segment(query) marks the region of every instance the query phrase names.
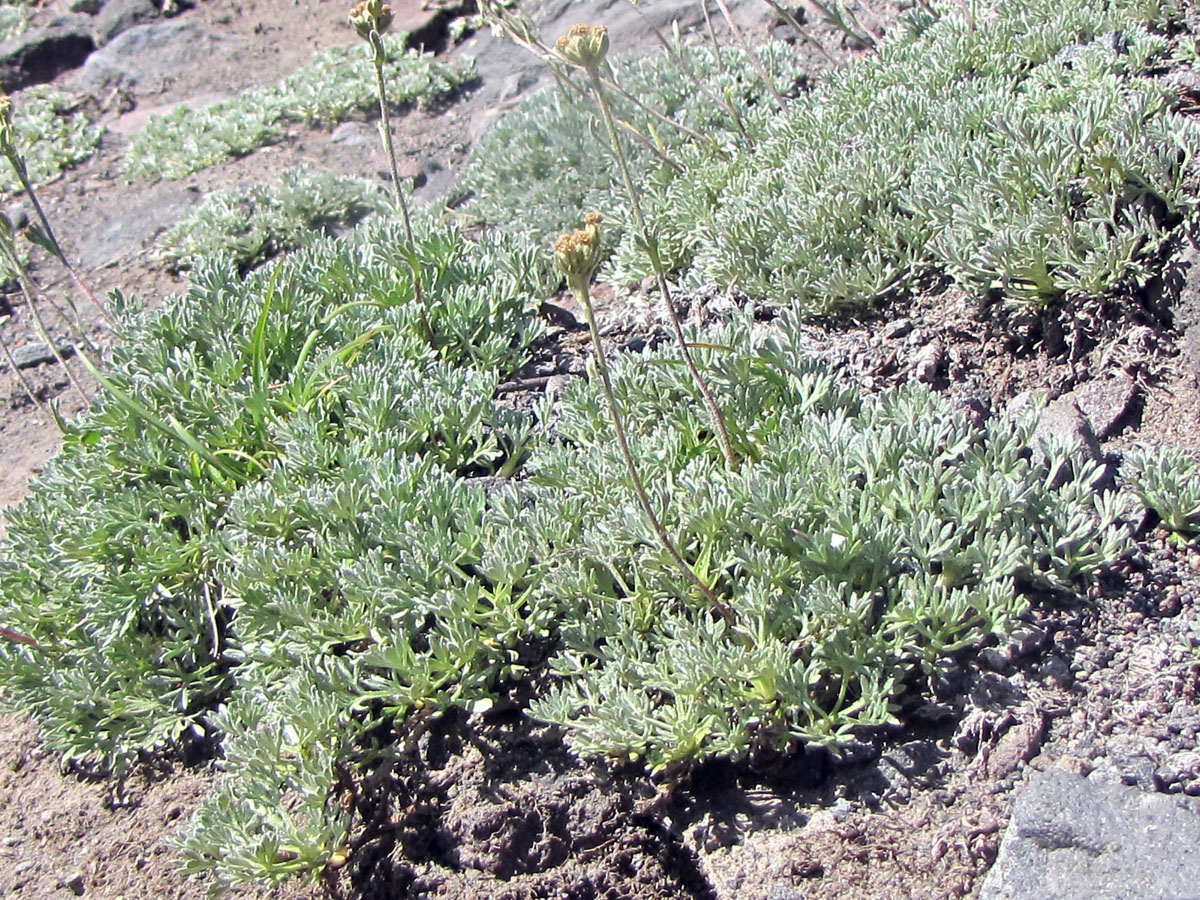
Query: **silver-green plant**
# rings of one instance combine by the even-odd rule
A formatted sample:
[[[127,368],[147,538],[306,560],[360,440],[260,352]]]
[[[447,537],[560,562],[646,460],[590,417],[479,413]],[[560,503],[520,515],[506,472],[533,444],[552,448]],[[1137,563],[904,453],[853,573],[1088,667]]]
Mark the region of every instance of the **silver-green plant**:
[[[30,7],[24,2],[9,2],[0,3],[0,40],[6,40],[18,36],[28,27],[30,19]]]
[[[64,170],[91,157],[99,143],[102,129],[91,123],[83,110],[80,98],[55,89],[49,85],[35,85],[20,92],[12,110],[12,120],[15,142],[21,148],[29,181],[37,188],[59,179]],[[21,192],[24,188],[14,173],[0,173],[0,188],[7,193]]]
[[[386,207],[386,200],[378,186],[361,179],[301,168],[284,170],[276,182],[213,192],[194,210],[159,239],[158,246],[168,264],[177,269],[192,269],[202,257],[227,255],[240,269],[247,269],[280,252],[296,248],[314,236],[351,226],[365,217]]]
[[[1153,278],[1168,242],[1195,206],[1183,183],[1200,136],[1196,121],[1174,110],[1174,99],[1150,74],[1167,51],[1172,8],[1155,3],[1016,0],[995,9],[986,28],[972,29],[969,15],[953,4],[912,11],[875,53],[829,75],[777,115],[765,115],[763,99],[748,104],[742,119],[755,144],[752,151],[731,135],[720,155],[705,141],[670,142],[667,149],[679,168],[658,166],[633,142],[625,141],[647,221],[672,276],[686,284],[735,284],[751,295],[780,303],[801,302],[814,314],[861,307],[909,289],[929,271],[944,271],[972,293],[1042,306],[1073,296],[1129,290]],[[560,94],[546,93],[525,103],[475,155],[464,182],[477,192],[476,208],[487,216],[515,213],[542,229],[562,196],[565,209],[602,208],[619,222],[625,202],[584,153],[587,116]],[[621,237],[607,270],[626,283],[654,275],[636,227]],[[735,47],[720,54],[732,74],[753,67]],[[520,170],[520,196],[505,191],[502,172]],[[699,91],[678,110],[684,118],[699,112]],[[758,51],[775,72],[788,55]],[[621,79],[644,94],[655,90],[652,79],[634,81]],[[555,158],[570,162],[572,173],[551,164]]]
[[[154,180],[177,179],[233,157],[241,157],[264,145],[280,140],[290,123],[337,124],[353,111],[368,111],[379,102],[372,63],[355,45],[319,50],[305,66],[275,84],[243,91],[236,99],[222,100],[194,110],[182,104],[169,112],[153,115],[142,130],[131,138],[122,164],[127,175]],[[468,63],[435,61],[432,55],[406,49],[406,35],[383,35],[381,41],[386,55],[385,72],[392,103],[425,105],[446,97],[475,78],[474,68]]]
[[[1200,460],[1175,446],[1166,446],[1156,450],[1139,449],[1126,453],[1122,465],[1122,473],[1142,503],[1158,515],[1164,528],[1181,538],[1188,539],[1200,531]]]
[[[527,468],[530,485],[523,498],[578,532],[570,562],[549,572],[536,591],[567,599],[560,649],[548,663],[558,683],[530,706],[535,716],[566,726],[578,752],[639,761],[659,771],[711,756],[740,756],[802,742],[836,746],[850,736],[897,722],[905,692],[947,655],[959,653],[992,631],[1004,631],[1041,591],[1073,590],[1128,547],[1127,505],[1113,492],[1096,491],[1106,467],[1088,462],[1078,447],[1051,446],[1044,461],[1029,460],[1032,423],[995,419],[981,427],[964,419],[946,399],[919,386],[864,397],[804,355],[801,317],[789,312],[777,326],[755,332],[744,320],[706,335],[709,343],[732,349],[712,356],[709,372],[738,430],[761,452],[730,472],[708,440],[704,411],[678,400],[692,389],[683,367],[659,364],[670,350],[617,359],[614,384],[629,427],[628,446],[647,479],[673,486],[663,523],[702,578],[721,583],[738,626],[674,600],[679,575],[610,484],[625,468],[617,454],[604,451],[609,425],[599,384],[576,383],[558,402],[557,441],[537,448]]]

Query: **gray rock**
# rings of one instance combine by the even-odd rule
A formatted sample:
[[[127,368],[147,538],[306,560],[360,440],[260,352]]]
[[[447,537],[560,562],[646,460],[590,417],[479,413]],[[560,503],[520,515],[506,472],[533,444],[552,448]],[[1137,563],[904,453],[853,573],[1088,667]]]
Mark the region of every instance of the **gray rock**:
[[[1106,440],[1118,432],[1123,421],[1130,412],[1139,394],[1139,388],[1132,378],[1124,372],[1118,372],[1113,377],[1089,381],[1065,396],[1075,401],[1099,440]]]
[[[1181,791],[1193,795],[1196,789],[1192,786],[1200,786],[1200,752],[1188,750],[1171,755],[1160,764],[1156,773],[1156,783],[1160,788],[1172,793]]]
[[[1173,326],[1183,334],[1180,343],[1180,366],[1200,379],[1200,251],[1189,245],[1180,256],[1180,280],[1179,295],[1172,307]]]
[[[933,384],[944,370],[945,360],[945,349],[941,342],[937,339],[922,347],[915,355],[913,363],[913,375],[917,381],[927,384]]]
[[[340,124],[334,129],[329,138],[331,143],[338,144],[348,148],[363,148],[374,149],[378,138],[369,127],[359,122],[348,121]]]
[[[1034,459],[1040,464],[1046,464],[1054,448],[1072,447],[1071,459],[1083,458],[1089,461],[1101,461],[1103,457],[1098,440],[1090,424],[1073,398],[1064,396],[1049,403],[1040,413],[1031,442]],[[1057,488],[1071,477],[1070,467],[1065,466],[1059,472],[1052,486]]]
[[[1046,723],[1044,718],[1038,713],[1032,721],[1018,724],[1012,727],[1004,733],[990,754],[988,765],[988,774],[997,779],[1006,777],[1023,763],[1027,762],[1037,755],[1045,739],[1046,731]]]
[[[30,208],[20,201],[13,201],[4,208],[3,214],[8,220],[13,229],[20,229],[25,227],[29,223],[30,217]]]
[[[63,72],[80,66],[94,49],[95,43],[90,31],[90,19],[81,15],[60,16],[44,27],[31,28],[21,34],[0,43],[0,90],[13,91],[30,85],[48,82]]]
[[[50,346],[41,342],[34,342],[22,346],[12,351],[13,360],[19,369],[31,368],[38,365],[57,362],[56,356]],[[74,347],[70,342],[64,339],[60,339],[54,343],[63,358],[70,358],[74,353]],[[2,360],[0,364],[7,367],[7,360]]]
[[[1055,442],[1079,446],[1085,449],[1092,459],[1100,459],[1100,452],[1095,433],[1074,398],[1064,396],[1049,403],[1040,414],[1033,438],[1033,442],[1043,444]]]
[[[943,762],[947,754],[931,741],[910,741],[890,749],[881,756],[877,768],[881,776],[888,783],[887,795],[889,799],[909,797],[913,787],[930,787],[943,771]]]
[[[89,269],[101,268],[147,248],[160,233],[177,223],[184,213],[200,200],[200,194],[174,183],[163,183],[149,188],[144,192],[140,201],[112,211],[106,218],[85,230],[77,249],[80,264]]]
[[[1150,900],[1200,900],[1200,855],[1190,852],[1200,839],[1200,804],[1189,800],[1116,785],[1098,785],[1070,772],[1052,769],[1034,778],[1017,799],[1012,820],[1004,836],[997,860],[981,886],[980,900]]]
[[[103,46],[122,33],[137,25],[147,23],[157,18],[159,14],[158,9],[151,0],[106,0],[92,23],[97,46]]]
[[[1153,745],[1140,736],[1132,734],[1118,734],[1110,736],[1103,746],[1104,757],[1111,763],[1122,784],[1138,786],[1150,790],[1156,788],[1155,777],[1157,766]]]
[[[137,25],[125,31],[89,57],[80,75],[79,85],[82,90],[98,95],[119,87],[125,89],[146,88],[165,81],[181,69],[231,52],[243,43],[239,38],[210,32],[194,22],[174,21],[161,23]]]
[[[57,886],[65,889],[77,896],[83,896],[86,890],[87,883],[85,874],[81,872],[73,872],[60,879]]]
[[[102,5],[101,0],[72,0],[68,7],[70,12],[91,15],[98,13]]]

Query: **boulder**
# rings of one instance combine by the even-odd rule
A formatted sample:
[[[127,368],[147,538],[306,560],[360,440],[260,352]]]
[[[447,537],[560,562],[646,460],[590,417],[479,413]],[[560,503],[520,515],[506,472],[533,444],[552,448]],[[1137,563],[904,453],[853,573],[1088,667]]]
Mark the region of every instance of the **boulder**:
[[[1179,258],[1181,267],[1179,295],[1172,308],[1174,328],[1180,333],[1180,367],[1200,382],[1200,250],[1190,244]]]
[[[148,23],[158,18],[159,10],[151,0],[106,0],[93,21],[93,31],[97,46],[103,46],[122,33],[137,25]]]
[[[97,96],[118,87],[129,90],[142,86],[163,83],[182,68],[230,51],[242,43],[239,38],[214,33],[193,22],[173,21],[136,25],[126,30],[88,58],[80,76],[79,87]]]
[[[81,15],[65,15],[52,20],[47,26],[28,29],[21,34],[0,43],[0,89],[7,92],[50,81],[63,72],[83,64],[95,47],[88,17]]]
[[[1186,900],[1200,897],[1200,855],[1190,851],[1200,840],[1200,804],[1188,798],[1159,794],[1117,784],[1098,784],[1071,772],[1054,768],[1034,778],[1015,801],[1012,821],[1003,838],[997,859],[983,882],[979,900],[1147,900]]]
[[[1139,388],[1131,376],[1121,370],[1106,377],[1086,382],[1067,396],[1075,401],[1098,439],[1104,441],[1117,434],[1136,405],[1140,394]]]
[[[148,187],[137,202],[128,203],[85,230],[78,243],[77,257],[81,265],[88,269],[98,269],[128,258],[150,247],[159,234],[177,223],[201,199],[201,195],[177,183],[167,182]]]

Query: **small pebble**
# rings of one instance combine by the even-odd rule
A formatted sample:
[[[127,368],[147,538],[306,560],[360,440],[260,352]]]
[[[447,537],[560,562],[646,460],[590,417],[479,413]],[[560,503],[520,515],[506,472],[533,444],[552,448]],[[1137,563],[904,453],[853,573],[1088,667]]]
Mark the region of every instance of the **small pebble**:
[[[82,896],[86,890],[86,883],[85,874],[76,872],[69,877],[58,882],[58,886],[69,890],[77,896]]]

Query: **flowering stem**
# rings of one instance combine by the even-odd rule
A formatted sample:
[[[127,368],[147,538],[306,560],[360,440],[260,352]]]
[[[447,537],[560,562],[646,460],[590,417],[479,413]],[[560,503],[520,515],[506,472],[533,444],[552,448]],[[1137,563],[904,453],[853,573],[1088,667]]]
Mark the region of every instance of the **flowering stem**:
[[[726,21],[735,39],[741,47],[780,108],[786,105],[785,99],[777,89],[770,75],[753,49],[745,39],[741,31],[733,17],[725,0],[716,0],[717,5]]]
[[[736,624],[731,608],[695,572],[681,556],[654,510],[639,473],[630,450],[622,419],[610,378],[602,343],[591,302],[586,280],[581,280],[572,285],[584,311],[596,355],[596,363],[618,446],[640,506],[661,544],[678,568],[731,627]]]
[[[630,202],[636,226],[649,255],[681,355],[709,410],[728,469],[737,469],[737,459],[719,406],[693,359],[673,302],[656,241],[648,229],[607,99],[597,71],[594,67],[586,69],[599,102],[610,140]]]
[[[753,148],[754,142],[744,126],[741,115],[729,100],[714,93],[697,75],[678,44],[671,44],[641,8],[637,0],[627,0],[669,56],[673,58],[695,88],[713,103],[723,108],[745,140],[748,147]],[[719,69],[724,73],[724,64],[714,36],[713,51]],[[711,28],[711,20],[708,15],[707,0],[701,3],[706,20]]]
[[[431,325],[426,301],[424,296],[419,266],[417,262],[416,247],[408,205],[401,185],[391,132],[390,119],[383,73],[384,52],[379,31],[371,31],[369,40],[372,50],[381,115],[381,134],[390,165],[397,206],[401,214],[407,243],[406,258],[411,272],[421,325],[427,341],[436,351],[436,337]]]

